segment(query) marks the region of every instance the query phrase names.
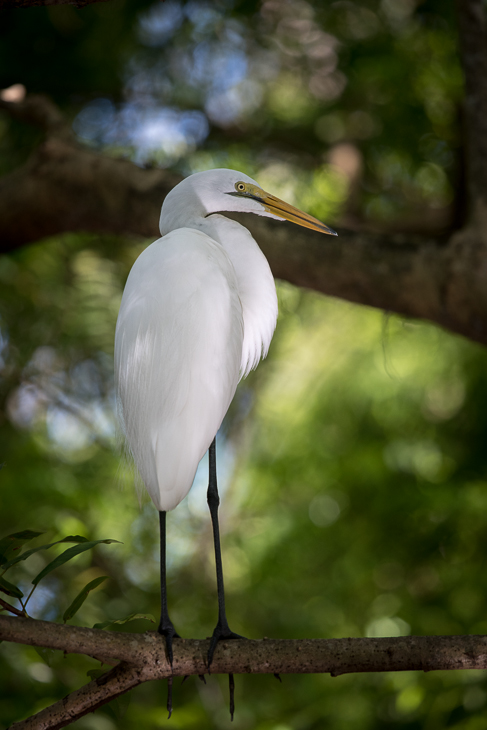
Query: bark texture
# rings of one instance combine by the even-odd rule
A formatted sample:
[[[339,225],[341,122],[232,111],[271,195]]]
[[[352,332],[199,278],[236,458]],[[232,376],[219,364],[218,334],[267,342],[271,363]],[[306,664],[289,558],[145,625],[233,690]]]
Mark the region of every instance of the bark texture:
[[[382,235],[370,232],[341,230],[337,239],[289,224],[245,214],[231,216],[243,223],[255,237],[268,259],[275,276],[295,284],[354,302],[381,308],[401,314],[425,319],[487,345],[487,245],[480,227],[471,227],[448,238],[405,234]],[[0,107],[17,118],[42,126],[47,137],[23,167],[0,179],[0,252],[6,253],[31,242],[66,231],[85,231],[131,235],[154,239],[158,236],[158,222],[162,200],[181,178],[164,170],[141,168],[126,160],[109,157],[78,143],[57,109],[44,96],[33,96],[20,103],[0,101]]]
[[[166,658],[164,640],[155,632],[140,634],[117,633],[55,624],[26,618],[0,617],[0,639],[9,641],[88,655],[106,662],[121,661],[102,676],[28,719],[11,725],[11,730],[50,730],[63,727],[143,682],[175,676],[203,675],[208,672],[206,659],[210,641],[175,639],[173,671]],[[427,671],[436,670],[487,669],[487,636],[449,636],[391,638],[355,638],[299,640],[243,640],[224,642],[218,645],[211,670],[213,674],[245,674],[330,673],[333,677],[348,673],[418,670]]]

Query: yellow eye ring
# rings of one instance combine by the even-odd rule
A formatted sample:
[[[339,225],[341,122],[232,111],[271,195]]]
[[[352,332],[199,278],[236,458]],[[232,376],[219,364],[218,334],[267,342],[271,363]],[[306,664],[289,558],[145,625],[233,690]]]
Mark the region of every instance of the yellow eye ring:
[[[235,189],[239,192],[243,192],[246,190],[246,186],[245,183],[241,182],[237,182],[235,185]]]

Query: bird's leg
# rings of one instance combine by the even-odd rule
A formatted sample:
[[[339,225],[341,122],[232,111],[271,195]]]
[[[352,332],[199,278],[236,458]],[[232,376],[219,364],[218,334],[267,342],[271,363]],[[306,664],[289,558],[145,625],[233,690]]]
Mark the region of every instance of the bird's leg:
[[[173,660],[173,653],[172,642],[173,638],[180,638],[175,629],[168,615],[167,600],[166,573],[166,511],[159,511],[160,529],[160,567],[161,589],[161,615],[158,632],[165,637],[168,659],[172,668]]]
[[[212,662],[215,649],[219,640],[224,639],[238,639],[243,637],[231,631],[228,625],[225,608],[224,586],[222,564],[220,540],[218,517],[219,497],[217,486],[216,463],[216,439],[214,439],[209,449],[209,483],[207,495],[207,499],[212,521],[215,552],[218,598],[218,622],[213,633],[210,644],[208,655],[208,669]]]
[[[176,632],[168,614],[167,601],[166,570],[166,511],[159,511],[160,533],[160,568],[161,590],[161,616],[158,631],[165,639],[167,654],[172,670],[173,660],[173,649],[172,642],[173,638],[180,638]],[[168,677],[168,689],[167,708],[170,718],[172,711],[172,677]]]

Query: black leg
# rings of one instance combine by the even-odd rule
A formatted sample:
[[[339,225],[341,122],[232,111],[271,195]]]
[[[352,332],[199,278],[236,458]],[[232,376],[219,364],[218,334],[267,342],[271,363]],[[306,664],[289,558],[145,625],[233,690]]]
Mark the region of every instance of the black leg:
[[[166,572],[166,511],[159,512],[160,528],[160,568],[161,590],[161,615],[158,632],[165,637],[168,659],[171,665],[173,664],[173,653],[172,642],[173,638],[180,638],[176,632],[168,614],[167,601]]]
[[[219,528],[218,518],[219,496],[217,486],[216,463],[216,444],[214,439],[209,449],[209,483],[207,495],[207,499],[212,521],[215,552],[218,598],[218,622],[213,633],[208,654],[208,669],[212,662],[215,649],[219,640],[224,639],[238,639],[243,637],[231,631],[228,625],[225,609],[224,587]]]
[[[167,656],[171,666],[173,665],[173,646],[172,644],[173,638],[180,638],[176,632],[168,614],[167,601],[166,572],[166,511],[159,512],[160,532],[160,571],[161,593],[161,616],[158,631],[161,635],[165,637]],[[172,676],[168,680],[168,689],[167,708],[170,718],[172,711]]]

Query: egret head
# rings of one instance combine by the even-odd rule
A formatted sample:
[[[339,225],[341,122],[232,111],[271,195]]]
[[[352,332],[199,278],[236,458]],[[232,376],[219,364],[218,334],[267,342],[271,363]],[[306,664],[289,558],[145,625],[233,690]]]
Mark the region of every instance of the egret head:
[[[227,169],[216,169],[193,174],[180,183],[167,195],[162,207],[160,222],[160,229],[162,235],[175,228],[190,225],[190,219],[204,217],[216,213],[229,211],[240,212],[248,212],[280,220],[288,220],[305,227],[332,235],[337,235],[333,230],[316,219],[263,190],[256,181],[241,172]]]

